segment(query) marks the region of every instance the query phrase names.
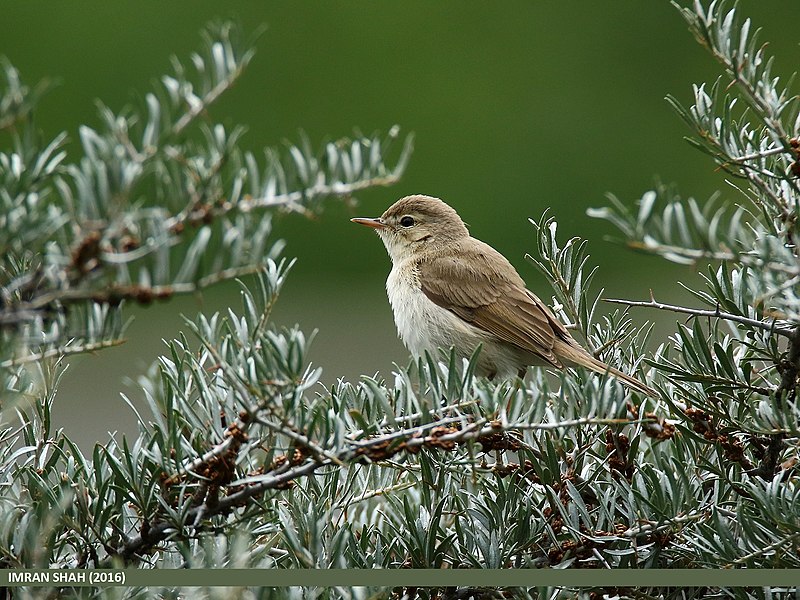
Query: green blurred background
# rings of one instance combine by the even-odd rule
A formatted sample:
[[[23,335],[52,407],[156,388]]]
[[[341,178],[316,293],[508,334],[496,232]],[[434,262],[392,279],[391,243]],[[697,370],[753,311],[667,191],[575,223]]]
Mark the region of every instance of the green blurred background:
[[[585,216],[586,207],[603,205],[606,191],[632,203],[658,179],[677,183],[682,193],[704,199],[720,188],[732,202],[737,198],[707,157],[690,149],[682,137],[689,132],[663,99],[669,92],[688,103],[691,84],[713,80],[719,72],[713,60],[696,44],[676,10],[665,1],[563,2],[348,1],[214,2],[48,2],[35,0],[5,3],[0,24],[0,49],[31,83],[45,76],[62,82],[43,102],[37,122],[48,137],[66,129],[74,141],[79,124],[97,125],[95,98],[117,110],[140,97],[169,66],[170,54],[185,58],[200,45],[198,32],[210,19],[234,17],[248,33],[266,23],[256,57],[240,82],[212,111],[213,118],[250,128],[244,144],[252,150],[294,139],[301,128],[314,140],[388,128],[396,123],[416,134],[415,152],[401,184],[358,194],[360,206],[354,211],[333,200],[317,221],[290,214],[279,219],[275,232],[288,240],[286,254],[299,259],[275,311],[275,322],[319,331],[309,358],[324,369],[324,382],[379,372],[389,377],[394,362],[405,365],[409,355],[397,340],[383,286],[390,262],[375,235],[348,222],[350,216],[377,216],[398,197],[417,192],[438,196],[453,204],[477,236],[504,252],[534,290],[549,300],[547,286],[522,256],[536,246],[528,217],[538,218],[547,207],[558,220],[563,241],[575,234],[589,239],[592,260],[601,267],[595,281],[610,296],[644,298],[651,287],[661,300],[679,298],[675,281],[696,281],[692,268],[666,265],[654,258],[635,255],[605,240],[612,227]],[[124,346],[71,361],[56,408],[57,421],[86,446],[113,431],[135,432],[135,418],[119,398],[119,391],[137,397],[134,380],[164,349],[162,338],[172,338],[182,327],[180,315],[239,306],[237,287],[229,284],[197,297],[128,312],[135,318]],[[800,2],[740,1],[740,10],[761,26],[783,76],[797,65]],[[633,317],[675,323],[671,315],[638,312]]]

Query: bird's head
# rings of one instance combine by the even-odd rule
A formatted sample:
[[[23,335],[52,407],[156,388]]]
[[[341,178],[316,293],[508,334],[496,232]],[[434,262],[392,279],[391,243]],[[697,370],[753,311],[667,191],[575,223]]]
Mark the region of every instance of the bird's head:
[[[380,218],[353,218],[353,222],[374,228],[384,244],[393,262],[400,262],[410,257],[416,256],[437,248],[445,247],[449,244],[469,236],[467,228],[455,210],[440,199],[422,195],[414,195],[402,198],[389,207]]]

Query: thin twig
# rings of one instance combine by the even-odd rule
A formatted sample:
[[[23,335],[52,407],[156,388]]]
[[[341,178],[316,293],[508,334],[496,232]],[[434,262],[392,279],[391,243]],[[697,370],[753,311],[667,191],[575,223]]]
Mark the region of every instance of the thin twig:
[[[800,533],[794,533],[775,542],[739,558],[726,565],[722,568],[727,568],[746,563],[748,560],[762,556],[787,544],[791,543],[800,538]]]
[[[167,299],[174,295],[194,293],[217,283],[258,272],[264,267],[260,264],[251,264],[220,271],[201,278],[196,281],[153,286],[133,285],[114,285],[101,289],[91,289],[85,288],[56,290],[45,293],[29,301],[15,305],[0,313],[0,323],[13,322],[11,318],[18,312],[26,314],[40,310],[56,302],[67,304],[88,301],[99,303],[118,303],[126,299],[144,303],[157,299]]]
[[[185,113],[181,117],[174,125],[172,129],[172,134],[176,136],[181,134],[192,122],[192,121],[202,113],[222,95],[226,91],[231,88],[235,82],[243,72],[245,65],[239,63],[232,72],[215,86],[198,102],[192,105],[190,109]]]
[[[778,326],[779,321],[776,318],[769,322],[758,320],[722,311],[718,308],[714,310],[699,309],[663,303],[657,301],[651,296],[651,301],[636,301],[621,299],[604,299],[605,302],[629,306],[653,308],[657,309],[686,314],[699,317],[719,318],[725,320],[735,322],[787,337],[791,337],[793,331],[787,326]]]
[[[296,442],[301,446],[310,450],[317,455],[325,458],[338,465],[342,466],[343,464],[335,454],[323,448],[303,434],[297,432],[290,424],[285,422],[277,424],[256,415],[251,419],[270,430],[283,435]]]
[[[298,205],[302,200],[318,196],[345,196],[364,189],[377,186],[390,186],[397,182],[400,176],[399,170],[397,169],[388,174],[356,181],[351,183],[335,182],[330,183],[318,182],[306,189],[275,195],[243,199],[236,203],[225,202],[208,210],[198,210],[183,214],[179,214],[165,221],[166,230],[172,230],[181,222],[211,217],[217,218],[233,211],[246,212],[257,209],[266,208],[292,207]]]
[[[0,362],[0,368],[8,368],[32,362],[38,362],[45,359],[83,353],[87,353],[106,348],[113,347],[123,344],[127,340],[120,338],[84,344],[75,344],[63,347],[52,348],[43,352],[29,354],[21,357]]]
[[[349,443],[357,447],[367,448],[375,445],[375,440],[379,439],[384,442],[404,438],[418,436],[427,430],[452,424],[465,421],[466,416],[460,416],[443,418],[439,420],[424,424],[411,428],[402,429],[388,434],[381,435],[377,437],[368,438],[364,440],[348,439]],[[485,418],[479,423],[486,423]],[[417,438],[421,440],[427,438]]]
[[[632,527],[621,533],[621,536],[628,538],[634,538],[644,534],[648,534],[669,529],[678,524],[709,518],[712,512],[707,508],[683,515],[680,515],[670,519],[665,519],[658,524],[653,521],[648,522],[636,527]]]
[[[738,157],[729,158],[729,162],[743,162],[763,158],[774,155],[786,153],[792,156],[794,155],[785,148],[786,147],[781,146],[762,151],[756,152]]]
[[[415,482],[408,481],[406,482],[402,482],[382,488],[368,490],[357,496],[347,496],[341,499],[337,504],[332,507],[332,510],[340,510],[344,508],[371,498],[387,494],[389,492],[395,492],[404,490],[412,487],[416,485]]]

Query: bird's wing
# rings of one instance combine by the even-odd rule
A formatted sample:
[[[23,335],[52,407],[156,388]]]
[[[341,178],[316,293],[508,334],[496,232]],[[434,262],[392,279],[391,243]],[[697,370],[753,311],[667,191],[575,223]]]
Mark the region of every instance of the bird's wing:
[[[561,367],[562,363],[553,351],[554,344],[557,337],[566,341],[572,337],[552,313],[535,295],[525,288],[524,282],[504,257],[488,245],[480,242],[461,247],[446,256],[432,256],[419,262],[419,279],[423,293],[436,304],[450,311],[468,323],[495,336],[501,340],[533,354],[554,366]]]

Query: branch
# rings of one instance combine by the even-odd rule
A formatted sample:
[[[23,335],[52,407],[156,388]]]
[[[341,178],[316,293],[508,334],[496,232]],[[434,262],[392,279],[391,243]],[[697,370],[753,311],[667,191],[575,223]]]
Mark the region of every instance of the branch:
[[[258,486],[247,487],[218,501],[214,506],[210,508],[206,503],[187,511],[185,523],[194,523],[198,516],[202,514],[206,518],[221,514],[225,514],[250,498],[267,490],[279,488],[299,477],[312,474],[319,467],[324,466],[325,462],[309,461],[299,466],[291,468],[266,479]],[[142,531],[139,535],[128,539],[118,551],[119,555],[127,562],[137,555],[154,546],[173,534],[174,524],[170,521],[161,521]]]
[[[775,397],[780,401],[787,400],[791,401],[795,399],[798,380],[800,373],[800,325],[797,325],[788,336],[790,341],[786,357],[778,364],[778,369],[781,374],[781,381],[775,393]],[[759,467],[750,471],[750,475],[756,475],[767,481],[771,481],[776,473],[782,452],[785,446],[785,433],[778,433],[770,436],[770,440],[762,458]]]
[[[770,149],[745,155],[738,157],[729,158],[729,162],[734,162],[738,163],[757,159],[779,154],[787,153],[793,156],[793,153],[789,153],[785,147],[776,147]]]
[[[0,368],[8,368],[32,362],[38,362],[49,358],[53,358],[75,354],[93,352],[97,350],[113,347],[123,344],[126,340],[117,338],[113,339],[83,344],[75,344],[62,347],[52,348],[42,352],[29,354],[18,358],[6,360],[0,363]]]
[[[710,26],[713,8],[709,7],[708,16],[695,8],[693,18],[689,18],[692,9],[680,10],[684,17],[690,25],[690,29],[700,44],[705,47],[709,52],[724,68],[737,86],[743,92],[746,99],[755,109],[756,116],[769,128],[775,133],[781,143],[788,149],[788,136],[779,117],[775,113],[769,103],[755,86],[743,76],[744,61],[758,59],[764,64],[769,64],[769,60],[763,58],[760,51],[754,56],[737,56],[742,62],[737,64],[719,48],[717,41],[710,34]],[[697,23],[701,20],[706,27],[706,32]]]
[[[762,556],[787,544],[793,543],[796,540],[800,539],[800,533],[795,533],[776,541],[762,548],[737,559],[726,565],[722,568],[729,568],[746,563],[748,560]]]
[[[284,435],[296,442],[302,447],[311,451],[315,455],[326,459],[339,466],[343,466],[343,464],[336,455],[323,448],[311,440],[305,435],[298,433],[292,425],[283,419],[280,425],[254,415],[254,421],[270,430]]]
[[[177,294],[187,294],[196,292],[219,282],[255,273],[261,270],[263,266],[254,264],[228,269],[203,277],[194,282],[175,283],[168,285],[147,286],[143,285],[111,285],[103,289],[65,289],[46,292],[28,301],[13,305],[0,311],[0,326],[16,324],[35,317],[42,310],[57,302],[63,305],[88,301],[100,304],[118,305],[124,300],[132,300],[142,304],[148,304],[155,300],[166,300]]]
[[[637,307],[645,307],[692,315],[698,317],[704,317],[717,318],[738,323],[787,337],[793,337],[793,330],[788,327],[778,327],[779,320],[774,319],[770,322],[762,321],[722,311],[718,308],[714,310],[699,309],[674,305],[658,302],[653,297],[651,292],[651,301],[634,301],[622,299],[604,299],[605,302]]]
[[[170,133],[175,136],[180,135],[189,125],[225,92],[230,89],[243,72],[246,65],[249,59],[239,63],[236,67],[229,75],[219,82],[206,94],[197,102],[191,105],[190,110],[184,113],[181,117],[174,125]]]
[[[477,400],[467,400],[469,401],[458,402],[443,406],[437,409],[437,413],[445,413],[455,409],[459,409],[478,404]],[[420,411],[410,414],[393,418],[394,424],[398,424],[413,421],[420,419],[429,413]],[[380,423],[375,426],[378,430],[387,427],[390,423],[388,418],[384,418]],[[350,437],[360,436],[366,432],[362,429],[350,431]]]
[[[337,182],[328,183],[318,182],[306,189],[277,195],[266,196],[258,198],[247,198],[236,203],[226,202],[214,207],[202,207],[173,216],[165,221],[166,230],[174,231],[181,228],[184,223],[202,222],[210,218],[218,218],[234,211],[245,213],[255,209],[266,208],[297,208],[302,200],[320,196],[345,196],[375,186],[389,186],[395,184],[399,179],[405,167],[405,160],[400,160],[391,173],[349,183]],[[403,158],[408,155],[409,142],[407,141],[403,153]]]
[[[205,453],[180,467],[177,472],[165,480],[165,485],[172,485],[176,483],[185,475],[192,474],[203,466],[225,455],[229,450],[234,449],[238,450],[242,440],[246,438],[248,430],[258,415],[265,407],[266,400],[261,399],[261,401],[248,407],[227,430],[225,439]],[[247,398],[251,395],[246,385],[237,376],[225,378],[237,391],[241,398]],[[216,348],[212,345],[204,341],[203,345],[220,368],[225,362]],[[227,364],[228,368],[224,369],[223,373],[236,373],[235,369]]]
[[[785,394],[788,397],[793,396],[795,393],[798,377],[800,373],[800,325],[797,325],[788,335],[790,342],[786,358],[780,366],[782,377],[781,382],[776,392],[779,399]]]
[[[704,14],[698,1],[695,6],[694,15],[691,9],[681,9],[680,11],[689,24],[691,30],[700,44],[706,47],[710,53],[722,66],[742,93],[745,101],[753,109],[753,113],[771,133],[771,137],[780,144],[785,153],[792,157],[796,157],[796,153],[780,117],[780,111],[788,104],[785,100],[787,89],[779,92],[776,88],[778,79],[769,75],[771,61],[762,55],[763,48],[756,50],[754,45],[749,53],[742,54],[747,36],[743,29],[739,52],[728,50],[727,55],[720,47],[720,40],[714,39],[710,26],[712,21],[717,16],[712,14],[715,3],[710,6],[708,15]],[[781,211],[784,219],[792,214],[791,199],[785,199],[770,191],[749,171],[745,170],[748,179],[771,197]],[[796,192],[800,191],[796,182],[791,178],[782,178],[784,182]],[[776,101],[764,95],[771,93],[779,99],[778,108],[774,108]],[[723,40],[728,34],[720,29],[718,34]],[[744,73],[749,65],[751,73]],[[721,151],[726,151],[717,143]],[[747,74],[755,80],[750,81]]]
[[[446,425],[453,422],[452,416],[442,420],[364,440],[347,440],[352,446],[336,453],[326,452],[305,457],[302,463],[292,465],[291,459],[282,462],[270,472],[234,481],[230,485],[242,488],[212,503],[205,502],[188,510],[184,515],[184,524],[195,523],[199,520],[227,514],[238,506],[243,506],[252,498],[271,490],[285,489],[296,479],[313,474],[317,469],[328,466],[338,467],[348,464],[382,461],[401,451],[416,453],[421,447],[451,452],[458,444],[470,441],[481,442],[481,438],[519,429],[553,429],[590,424],[606,424],[610,423],[624,425],[644,422],[643,420],[611,419],[587,417],[557,423],[504,425],[498,420],[488,422],[482,419],[460,428]],[[116,552],[127,562],[144,553],[175,533],[175,523],[165,520],[153,523],[136,536],[127,539]],[[230,437],[202,456],[182,468],[180,473],[166,480],[175,484],[183,473],[188,473],[214,457],[220,456],[231,446]],[[430,435],[420,435],[424,430],[431,430]]]
[[[658,522],[654,521],[649,521],[643,522],[640,520],[641,525],[629,528],[620,534],[627,538],[635,538],[639,536],[653,533],[670,529],[676,525],[700,520],[704,520],[710,517],[712,507],[707,506],[687,514],[677,516],[672,518],[668,518]]]

